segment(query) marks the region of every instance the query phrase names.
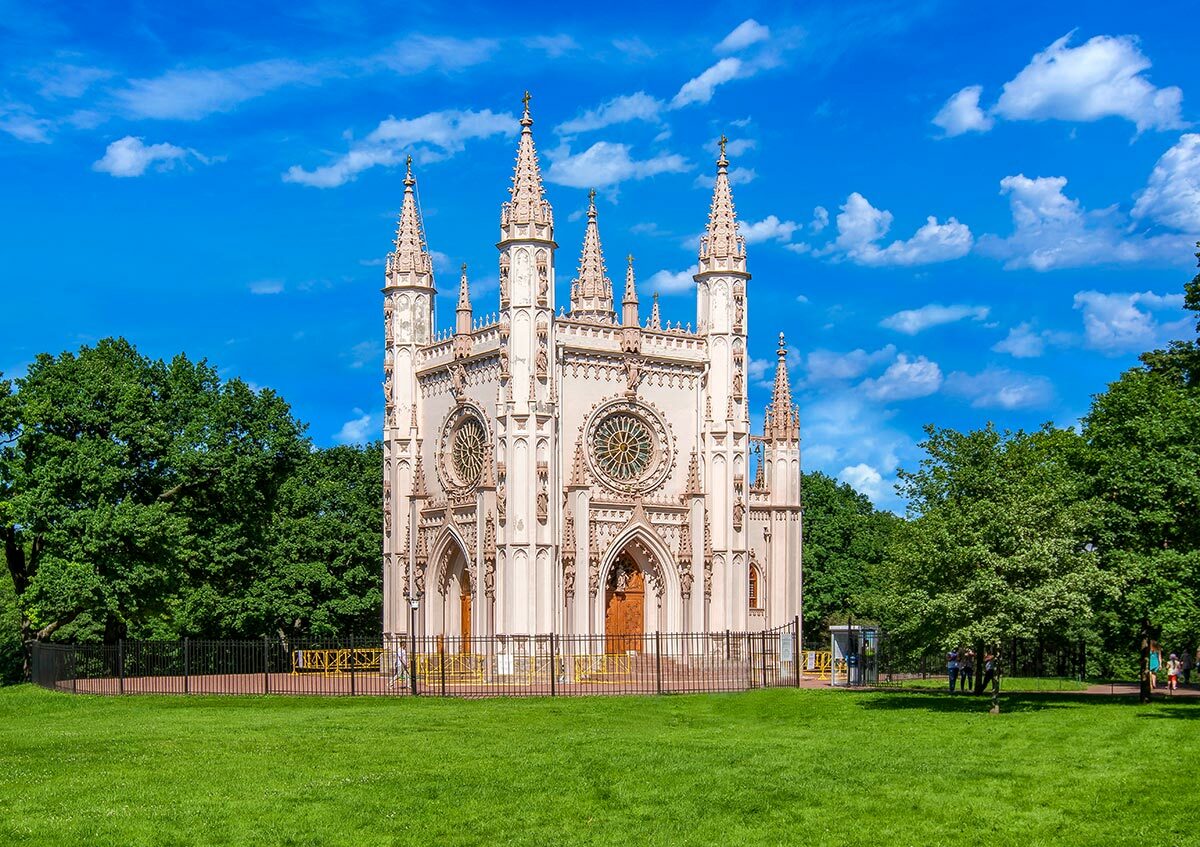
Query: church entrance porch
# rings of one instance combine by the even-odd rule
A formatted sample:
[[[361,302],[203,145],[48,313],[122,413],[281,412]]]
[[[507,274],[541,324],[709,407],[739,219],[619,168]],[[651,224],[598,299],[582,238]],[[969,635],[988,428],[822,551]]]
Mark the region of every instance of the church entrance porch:
[[[608,655],[642,651],[645,629],[645,577],[638,565],[626,554],[621,554],[610,571],[606,592],[605,619],[605,651]]]

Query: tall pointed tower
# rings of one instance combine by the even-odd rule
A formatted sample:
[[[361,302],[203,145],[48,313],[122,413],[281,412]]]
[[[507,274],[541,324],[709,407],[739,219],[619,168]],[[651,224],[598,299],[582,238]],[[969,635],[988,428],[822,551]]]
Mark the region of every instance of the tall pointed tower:
[[[771,401],[765,409],[760,467],[761,479],[768,491],[768,510],[763,514],[764,560],[760,564],[766,586],[778,586],[780,590],[765,592],[767,623],[774,626],[784,622],[802,607],[802,516],[799,410],[792,400],[787,364],[787,347],[782,331],[779,335],[776,369]]]
[[[708,223],[700,244],[698,273],[694,277],[697,284],[697,320],[699,332],[708,338],[709,369],[704,388],[703,452],[712,530],[713,560],[712,608],[727,619],[708,621],[708,627],[744,630],[748,623],[748,582],[749,550],[747,473],[749,464],[750,432],[746,393],[747,280],[745,242],[739,232],[729,179],[726,140],[722,135]]]
[[[412,174],[412,157],[407,158],[403,197],[394,245],[386,260],[384,295],[385,337],[384,387],[385,403],[384,438],[384,629],[386,633],[408,632],[408,615],[403,601],[414,593],[412,547],[405,539],[416,537],[415,521],[423,486],[415,484],[420,477],[421,397],[416,375],[418,349],[430,343],[434,317],[435,290],[432,267],[414,191],[416,182]]]
[[[509,574],[496,598],[497,631],[512,634],[550,632],[554,626],[559,567],[555,553],[562,484],[560,462],[550,460],[558,455],[557,408],[553,400],[555,249],[552,208],[545,197],[532,131],[528,95],[526,91],[517,155],[509,201],[502,205],[499,249],[502,335],[510,364],[498,405],[498,491],[506,492],[506,509],[498,543],[498,568]]]

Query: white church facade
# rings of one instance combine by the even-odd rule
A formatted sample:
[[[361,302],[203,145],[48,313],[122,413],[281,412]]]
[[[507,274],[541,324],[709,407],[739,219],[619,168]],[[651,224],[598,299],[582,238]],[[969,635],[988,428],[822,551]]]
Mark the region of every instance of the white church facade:
[[[695,328],[662,324],[656,302],[643,318],[630,255],[620,288],[607,276],[593,194],[579,264],[565,304],[558,304],[553,212],[543,190],[527,98],[509,199],[501,207],[499,249],[499,309],[494,318],[476,319],[464,265],[453,332],[435,330],[433,269],[415,197],[410,161],[393,252],[387,258],[384,298],[385,347],[384,498],[384,631],[389,635],[509,638],[551,633],[612,639],[656,633],[750,631],[791,623],[800,612],[802,595],[799,414],[791,398],[781,334],[773,392],[761,434],[751,434],[747,387],[751,279],[735,215],[723,142],[707,226],[699,246]]]

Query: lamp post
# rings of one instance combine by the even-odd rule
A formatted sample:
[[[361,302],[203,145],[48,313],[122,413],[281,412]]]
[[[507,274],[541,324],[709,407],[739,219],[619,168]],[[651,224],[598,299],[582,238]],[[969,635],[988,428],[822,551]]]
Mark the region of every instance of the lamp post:
[[[416,653],[415,646],[417,613],[420,601],[413,596],[410,600],[410,610],[408,670],[409,681],[411,688],[411,693],[415,696],[417,692],[416,665]]]

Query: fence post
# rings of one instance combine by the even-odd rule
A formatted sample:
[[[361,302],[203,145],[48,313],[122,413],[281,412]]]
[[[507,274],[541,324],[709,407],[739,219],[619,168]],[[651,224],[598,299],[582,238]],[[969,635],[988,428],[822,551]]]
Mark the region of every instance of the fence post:
[[[264,694],[270,694],[269,683],[269,665],[268,638],[265,634],[263,637],[263,658]]]
[[[446,691],[445,664],[444,638],[439,638],[438,643],[439,664],[440,674],[440,690],[441,696],[446,697]]]
[[[119,688],[119,693],[124,695],[124,643],[123,639],[118,639],[118,666]]]
[[[767,658],[767,634],[766,630],[762,630],[762,680],[764,689],[768,687]]]
[[[417,696],[418,692],[416,672],[416,649],[415,634],[410,631],[409,636],[408,666],[407,670],[411,686],[411,692],[413,696]]]
[[[662,683],[661,662],[661,634],[659,630],[655,630],[655,642],[656,646],[655,655],[656,679],[656,688],[658,695],[663,693]]]
[[[184,694],[190,693],[189,668],[189,640],[186,636],[183,640],[183,674]]]
[[[793,674],[795,687],[801,687],[801,662],[800,631],[799,616],[795,615],[793,625],[793,653],[794,665]]]
[[[77,666],[78,648],[73,645],[71,652],[71,667],[72,689],[73,694],[77,693]]]
[[[355,663],[352,649],[350,659],[350,680],[351,694],[352,696],[356,695],[356,678]]]
[[[551,632],[550,639],[550,693],[552,697],[556,695],[556,682],[557,670],[555,644],[556,635]]]
[[[726,661],[729,661],[731,657],[731,634],[727,628],[725,641],[726,649],[726,653],[725,657]]]

